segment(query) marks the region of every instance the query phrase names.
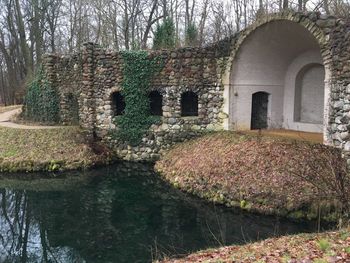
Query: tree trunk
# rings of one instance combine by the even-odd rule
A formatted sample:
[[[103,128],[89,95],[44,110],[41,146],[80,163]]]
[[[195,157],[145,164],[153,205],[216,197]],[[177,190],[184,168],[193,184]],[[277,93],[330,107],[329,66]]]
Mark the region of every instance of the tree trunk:
[[[35,45],[36,63],[39,64],[41,63],[42,53],[42,46],[43,42],[42,35],[42,30],[40,25],[42,21],[41,22],[42,14],[42,10],[40,10],[40,6],[39,5],[38,0],[34,0],[32,1],[33,7],[33,12],[34,16],[32,19],[33,21],[32,26],[33,36],[34,34]]]
[[[202,46],[204,41],[204,32],[205,24],[207,19],[208,13],[208,8],[209,0],[205,0],[203,4],[202,14],[201,15],[201,19],[199,25],[199,46]]]
[[[325,11],[327,15],[330,15],[329,1],[327,0],[323,0],[323,4]]]
[[[305,1],[301,0],[298,0],[298,10],[299,12],[303,11],[303,2]]]
[[[25,75],[31,75],[33,68],[33,64],[30,56],[29,49],[26,38],[25,28],[22,16],[21,8],[19,2],[19,0],[14,0],[15,2],[15,14],[17,23],[19,38],[20,42],[21,50],[25,63]]]

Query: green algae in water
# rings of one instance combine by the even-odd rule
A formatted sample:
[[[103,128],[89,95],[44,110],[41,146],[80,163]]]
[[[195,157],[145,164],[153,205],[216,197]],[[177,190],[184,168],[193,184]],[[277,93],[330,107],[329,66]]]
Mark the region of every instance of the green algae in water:
[[[210,204],[182,193],[164,183],[153,171],[153,167],[145,164],[132,165],[128,163],[121,163],[116,165],[87,172],[61,174],[62,179],[0,180],[0,252],[0,262],[111,262],[149,262],[165,255],[170,256],[181,255],[198,250],[222,245],[241,244],[273,236],[291,233],[310,232],[316,230],[316,223],[297,223],[272,217],[250,214],[241,210],[228,209]]]

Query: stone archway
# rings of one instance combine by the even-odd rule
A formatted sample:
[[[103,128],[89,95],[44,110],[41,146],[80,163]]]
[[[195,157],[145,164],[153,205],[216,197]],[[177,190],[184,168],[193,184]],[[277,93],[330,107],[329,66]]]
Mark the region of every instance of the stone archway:
[[[297,16],[291,16],[284,14],[280,14],[271,17],[267,20],[258,22],[239,34],[234,46],[223,80],[225,84],[225,96],[229,99],[225,100],[224,110],[230,115],[225,127],[240,130],[247,130],[251,128],[252,104],[252,95],[258,91],[270,93],[268,128],[280,128],[316,132],[324,132],[328,121],[328,109],[330,66],[326,58],[329,56],[328,42],[322,30],[313,22],[306,19],[302,20]],[[322,101],[323,105],[318,105],[324,112],[321,124],[303,122],[303,118],[298,120],[294,118],[297,105],[295,101],[295,92],[297,81],[297,74],[301,69],[310,64],[319,64],[324,68],[322,80],[324,96]]]

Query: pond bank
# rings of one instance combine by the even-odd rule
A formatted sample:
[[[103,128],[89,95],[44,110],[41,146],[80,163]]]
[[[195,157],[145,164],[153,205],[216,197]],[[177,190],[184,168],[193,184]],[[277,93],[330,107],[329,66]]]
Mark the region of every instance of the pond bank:
[[[264,214],[276,214],[299,219],[303,218],[312,219],[317,218],[320,208],[323,219],[330,220],[337,218],[340,197],[334,188],[328,189],[329,184],[333,184],[334,167],[340,167],[336,174],[342,174],[343,164],[339,157],[339,151],[321,145],[290,141],[254,135],[246,135],[229,132],[222,132],[208,135],[177,146],[163,157],[156,166],[166,180],[176,187],[201,197],[229,207],[239,207],[245,210],[258,212]],[[92,145],[86,142],[81,130],[77,127],[63,127],[47,130],[23,130],[0,127],[0,172],[64,171],[89,168],[98,165],[107,164],[112,161],[112,154],[101,145]],[[236,259],[242,262],[262,261],[271,262],[283,262],[296,257],[306,259],[311,256],[299,249],[300,244],[304,244],[307,249],[313,251],[312,259],[320,259],[316,262],[327,262],[330,256],[337,256],[339,262],[349,257],[349,235],[342,232],[317,235],[301,235],[268,240],[239,247],[229,247],[197,253],[175,262],[221,261],[230,262]],[[42,193],[51,192],[71,192],[90,184],[79,177],[73,177],[66,181],[52,179],[23,182],[16,182],[9,180],[2,180],[2,187],[13,189],[29,189],[35,192],[42,188]],[[190,247],[192,242],[185,245],[189,252],[207,247],[200,246]],[[261,223],[260,219],[249,222],[248,230],[257,222]],[[135,209],[140,209],[140,215],[144,215],[144,203]],[[288,247],[285,251],[279,248],[278,244],[283,244]],[[318,177],[320,171],[326,171],[326,177]],[[130,171],[118,170],[118,176],[125,172],[129,175]],[[233,239],[236,230],[226,234]],[[230,225],[232,218],[226,220],[223,225]],[[151,211],[158,215],[158,205]],[[335,194],[337,199],[324,198]],[[162,184],[162,195],[175,189],[164,191]],[[149,186],[154,192],[156,183]],[[263,237],[261,230],[259,230],[258,239]],[[314,186],[313,181],[320,181],[318,185]],[[247,216],[241,221],[245,222],[250,218]],[[217,220],[217,211],[212,217]],[[222,230],[220,222],[218,233]],[[131,190],[125,190],[129,196]],[[30,176],[23,175],[27,180]],[[311,167],[308,163],[316,164]],[[347,180],[344,185],[349,186]],[[124,210],[129,214],[129,209]],[[147,239],[147,244],[152,243]],[[211,228],[209,235],[213,233]],[[192,234],[186,238],[192,238]]]
[[[344,198],[348,198],[350,186],[349,177],[346,172],[346,163],[341,157],[339,150],[319,144],[315,144],[269,136],[249,135],[231,132],[218,132],[178,145],[163,156],[161,160],[156,163],[156,170],[169,182],[176,187],[205,199],[231,207],[240,207],[247,210],[265,214],[284,216],[296,219],[316,219],[320,216],[324,221],[335,221],[339,216],[339,212]],[[338,189],[339,184],[344,185],[343,192]]]
[[[0,172],[7,172],[11,173],[16,172],[53,171],[58,171],[80,169],[84,169],[98,165],[109,163],[111,159],[108,152],[103,148],[95,150],[87,144],[79,128],[77,127],[62,127],[55,129],[30,130],[24,129],[19,129],[0,127]]]
[[[115,262],[148,262],[168,256],[184,255],[201,250],[225,245],[242,244],[282,235],[316,231],[317,225],[313,222],[297,222],[281,218],[252,214],[236,209],[230,209],[201,201],[166,184],[153,170],[153,165],[141,163],[131,163],[121,162],[113,165],[84,171],[63,172],[55,179],[44,178],[27,180],[10,179],[0,179],[0,235],[5,241],[0,243],[0,262],[19,262],[18,246],[29,252],[20,257],[21,262],[92,262],[96,263]],[[28,236],[22,229],[30,229]],[[48,258],[45,258],[45,251],[49,251]]]
[[[71,170],[84,169],[100,165],[109,164],[112,158],[107,148],[97,143],[87,143],[80,128],[72,126],[44,126],[37,124],[32,125],[12,123],[12,117],[21,111],[21,105],[15,105],[13,106],[0,106],[0,172],[6,173],[23,172],[49,172]]]
[[[195,253],[180,259],[164,259],[161,263],[177,263],[200,262],[212,263],[217,262],[239,262],[243,263],[258,262],[276,262],[280,263],[289,262],[293,263],[302,262],[313,262],[317,263],[338,262],[349,262],[350,258],[350,235],[349,228],[340,231],[332,232],[328,232],[317,234],[303,234],[288,236],[277,238],[271,238],[263,241],[240,246],[229,246],[216,249],[211,249]]]

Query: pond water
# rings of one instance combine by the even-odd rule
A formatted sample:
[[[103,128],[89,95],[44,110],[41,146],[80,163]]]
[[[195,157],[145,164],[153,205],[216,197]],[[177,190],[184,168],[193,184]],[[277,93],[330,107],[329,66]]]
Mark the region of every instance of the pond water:
[[[0,180],[0,262],[149,262],[164,255],[172,256],[185,254],[196,250],[228,244],[240,244],[277,235],[292,233],[315,231],[316,223],[297,223],[272,217],[255,215],[237,210],[228,209],[201,201],[168,186],[154,172],[150,165],[117,164],[87,172],[66,173],[65,179],[37,179],[23,181],[4,179]]]

